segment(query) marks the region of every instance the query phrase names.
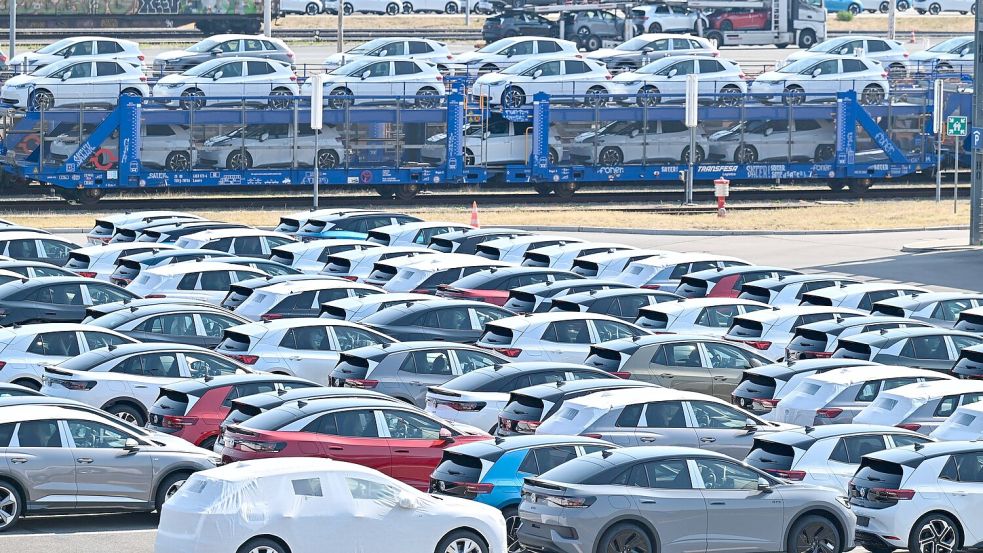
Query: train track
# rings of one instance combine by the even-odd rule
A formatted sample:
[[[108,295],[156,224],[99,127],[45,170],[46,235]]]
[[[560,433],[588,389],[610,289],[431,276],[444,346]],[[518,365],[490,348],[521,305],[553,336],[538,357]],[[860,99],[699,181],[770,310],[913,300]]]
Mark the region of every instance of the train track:
[[[472,192],[442,191],[421,194],[409,202],[383,198],[373,192],[321,195],[320,207],[397,208],[469,208],[473,200],[483,207],[521,206],[525,207],[578,206],[597,208],[615,208],[622,211],[692,213],[715,211],[713,206],[680,206],[684,191],[679,185],[651,190],[635,189],[621,190],[584,188],[569,200],[541,196],[525,189],[505,188]],[[190,193],[106,195],[96,206],[79,206],[53,196],[12,198],[0,201],[0,213],[75,212],[81,210],[117,212],[158,207],[164,204],[173,209],[194,210],[244,210],[301,209],[311,206],[311,195],[302,193],[254,194],[195,195]],[[912,185],[877,185],[863,193],[835,192],[826,187],[811,186],[779,187],[736,186],[731,189],[729,210],[797,208],[796,202],[822,202],[866,200],[913,199],[934,198],[935,185]],[[697,186],[693,198],[700,203],[714,201],[712,187]],[[968,198],[969,185],[961,185],[960,193],[961,198]],[[951,200],[952,188],[943,186],[943,197]]]

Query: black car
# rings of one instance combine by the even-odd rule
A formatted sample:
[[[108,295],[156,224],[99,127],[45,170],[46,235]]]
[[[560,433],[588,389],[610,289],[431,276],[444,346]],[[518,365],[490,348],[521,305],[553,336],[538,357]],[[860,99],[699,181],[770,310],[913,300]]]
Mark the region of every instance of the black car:
[[[534,284],[572,280],[582,280],[580,276],[570,272],[555,269],[536,267],[523,267],[494,267],[471,274],[445,285],[438,285],[436,295],[442,297],[454,299],[466,299],[483,301],[502,306],[508,300],[510,291],[517,288]]]
[[[520,10],[506,10],[504,13],[487,18],[482,29],[482,37],[488,44],[503,38],[519,36],[559,37],[559,24],[540,15]],[[533,3],[534,0],[509,0],[509,4],[515,4],[518,8],[528,3]]]
[[[485,228],[483,229],[468,229],[444,234],[433,237],[428,248],[443,253],[476,254],[478,244],[498,238],[531,234],[531,232],[505,228]]]
[[[124,243],[135,242],[146,232],[152,230],[156,230],[172,226],[178,223],[197,222],[201,222],[201,219],[191,216],[175,216],[162,219],[145,219],[116,227],[109,243]]]
[[[0,269],[17,273],[29,278],[52,276],[77,276],[77,274],[61,267],[53,265],[49,263],[33,261],[0,261]]]
[[[658,387],[646,382],[614,378],[590,379],[536,385],[511,392],[509,401],[500,413],[495,435],[506,436],[525,434],[534,434],[541,422],[558,412],[564,401],[602,391],[626,388],[649,387]]]
[[[273,275],[240,281],[231,285],[228,293],[221,303],[221,307],[231,310],[235,309],[251,296],[254,291],[260,288],[286,282],[291,282],[309,280],[321,280],[334,278],[321,275],[311,274],[284,274],[282,275]]]
[[[597,313],[613,316],[627,322],[634,322],[638,317],[641,308],[664,302],[681,300],[681,296],[665,291],[631,288],[618,288],[616,289],[598,290],[568,295],[552,302],[552,311],[573,311]]]
[[[361,324],[393,337],[400,341],[423,340],[433,340],[463,343],[474,343],[481,335],[485,323],[515,315],[511,311],[482,302],[445,299],[417,302],[408,302],[383,309],[361,320]]]
[[[154,298],[128,298],[121,301],[111,302],[87,307],[85,311],[85,319],[81,322],[86,324],[97,318],[113,313],[117,311],[134,307],[140,308],[145,306],[162,305],[192,305],[206,307],[204,308],[214,307],[214,305],[205,301],[181,298],[171,298],[158,297]]]
[[[114,330],[142,342],[165,342],[199,346],[213,349],[222,339],[225,329],[252,322],[244,318],[217,307],[208,307],[192,304],[177,304],[166,302],[139,307],[131,306],[89,321],[91,325]]]
[[[32,231],[0,232],[0,254],[19,261],[44,262],[63,267],[68,260],[70,252],[80,247],[76,244],[53,236],[42,231],[30,230]]]
[[[232,228],[248,228],[247,225],[231,223],[207,221],[205,222],[197,221],[187,222],[188,223],[180,222],[147,230],[136,240],[142,242],[149,242],[172,243],[176,242],[181,237],[203,231],[210,230]]]
[[[509,296],[503,307],[517,313],[538,313],[550,311],[554,300],[572,294],[576,294],[593,290],[619,289],[623,288],[637,290],[632,286],[624,283],[597,279],[583,278],[561,281],[555,281],[529,285],[513,289],[509,292]]]
[[[90,306],[138,298],[134,293],[115,285],[82,277],[41,277],[16,281],[0,285],[0,325],[21,324],[32,322],[81,322],[86,316],[86,308]]]

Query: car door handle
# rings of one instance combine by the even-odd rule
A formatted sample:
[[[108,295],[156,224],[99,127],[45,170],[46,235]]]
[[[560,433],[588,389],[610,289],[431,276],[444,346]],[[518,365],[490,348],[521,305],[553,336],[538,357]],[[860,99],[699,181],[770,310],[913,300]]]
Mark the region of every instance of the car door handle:
[[[711,502],[710,505],[715,506],[719,506],[726,505],[726,502],[721,501],[717,501],[715,502]]]
[[[302,359],[300,356],[291,356],[287,359],[294,361],[298,361]]]
[[[658,439],[654,437],[644,437],[640,438],[641,443],[642,442],[649,443],[654,442]]]
[[[643,504],[657,504],[657,501],[655,500],[640,500],[640,503]]]
[[[145,389],[149,387],[146,385],[134,385],[134,388],[139,389]]]
[[[716,438],[712,437],[701,437],[700,440],[701,443],[712,443],[716,441]]]
[[[11,462],[17,464],[21,464],[26,463],[28,462],[28,458],[17,457],[9,459]]]
[[[407,449],[398,449],[393,451],[395,452],[393,453],[404,453],[408,454],[410,451]]]
[[[674,375],[669,373],[663,373],[659,375],[662,378],[667,378],[669,379],[674,378]]]
[[[421,385],[424,384],[420,381],[410,381],[409,384],[414,385]]]
[[[329,446],[328,449],[330,451],[343,451],[344,449],[343,447],[339,446]]]
[[[726,380],[728,378],[725,376],[715,376],[714,375],[713,380],[718,381]]]
[[[78,457],[77,462],[81,464],[89,464],[93,463],[93,459],[91,458],[79,458]]]

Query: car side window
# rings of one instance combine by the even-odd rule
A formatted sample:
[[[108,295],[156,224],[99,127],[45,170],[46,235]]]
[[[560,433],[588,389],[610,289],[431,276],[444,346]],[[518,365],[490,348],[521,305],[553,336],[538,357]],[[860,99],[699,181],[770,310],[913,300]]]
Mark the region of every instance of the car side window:
[[[185,354],[185,359],[188,366],[191,378],[202,378],[208,376],[215,376],[236,374],[240,369],[230,361],[224,359],[217,356],[201,354],[195,354]]]
[[[124,447],[126,440],[132,437],[120,430],[105,424],[93,421],[77,420],[68,420],[67,423],[75,448],[119,449]]]
[[[603,342],[640,335],[640,333],[630,326],[624,323],[605,320],[594,320],[593,323],[597,333],[599,342]]]
[[[310,424],[303,431],[348,437],[373,438],[379,437],[378,428],[374,411],[368,410],[352,410],[326,414]]]
[[[646,404],[645,409],[645,428],[686,428],[686,423],[684,411],[682,403],[677,401],[664,401],[662,402],[654,402]]]
[[[195,272],[186,274],[181,278],[176,287],[177,290],[194,290],[197,284],[200,273]]]
[[[371,501],[375,504],[379,504],[394,507],[401,490],[393,486],[384,483],[364,478],[352,477],[345,477],[346,484],[354,500],[358,501],[360,500]]]
[[[882,386],[881,391],[884,391],[915,383],[919,381],[919,378],[909,377],[904,377],[900,378],[891,378],[884,380]]]
[[[434,420],[412,412],[386,409],[382,411],[383,417],[390,436],[396,439],[411,439],[434,440],[439,439],[440,431],[443,427]]]
[[[685,50],[690,48],[690,44],[687,39],[679,38],[672,38],[672,50]]]
[[[81,292],[81,288],[79,284],[64,284],[51,286],[51,303],[58,305],[72,305],[79,306],[83,305],[83,301]]]
[[[862,72],[867,70],[867,66],[859,59],[843,59],[843,72],[845,73]]]
[[[442,309],[437,312],[438,324],[439,328],[450,330],[471,330],[471,326],[470,315],[468,309],[463,307]]]
[[[117,62],[97,62],[96,64],[97,76],[101,77],[118,75],[126,72],[122,68]]]
[[[449,376],[452,375],[452,369],[446,352],[442,351],[425,351],[411,352],[404,361],[399,370],[417,374]]]
[[[148,319],[135,328],[139,331],[157,334],[181,336],[196,336],[196,331],[192,314],[173,314],[154,317]]]
[[[943,336],[939,335],[930,335],[926,336],[921,336],[910,338],[908,342],[911,345],[913,353],[912,357],[918,359],[928,359],[943,360],[949,357],[948,350]]]
[[[553,53],[561,51],[560,47],[557,43],[550,41],[546,41],[541,40],[537,41],[538,53],[540,54],[549,53]]]
[[[253,39],[245,39],[244,42],[244,50],[248,52],[263,51],[263,45],[261,40]]]
[[[883,450],[886,446],[884,441],[884,437],[879,435],[861,435],[859,436],[848,436],[840,438],[830,457],[831,460],[849,464],[859,464],[862,456]]]
[[[722,305],[704,308],[695,321],[696,325],[715,328],[729,328],[733,322],[733,318],[740,314],[739,309],[736,305]]]
[[[557,76],[561,75],[560,61],[551,61],[549,62],[542,63],[526,72],[525,75],[531,76],[538,71],[542,71],[542,77]]]
[[[16,423],[7,423],[5,424],[0,424],[0,448],[4,448],[8,447],[13,437]],[[6,396],[0,396],[1,398]]]
[[[395,75],[410,75],[421,72],[416,63],[409,61],[394,61],[395,69]]]
[[[932,315],[933,318],[949,321],[955,321],[960,313],[965,310],[973,307],[972,301],[967,299],[960,299],[958,300],[953,300],[941,301],[936,307]]]
[[[465,374],[476,369],[494,365],[502,362],[498,359],[481,352],[459,349],[454,351],[462,374]]]
[[[19,447],[26,448],[57,448],[62,447],[61,437],[57,421],[51,420],[35,420],[21,422],[17,431],[17,436]]]
[[[362,329],[353,327],[339,326],[334,326],[333,329],[338,345],[338,351],[346,351],[357,348],[375,345],[389,342],[380,337]]]
[[[478,307],[480,308],[473,308],[478,322],[479,328],[483,328],[486,323],[498,320],[512,315],[508,313],[500,310]]]
[[[869,381],[862,384],[856,396],[855,400],[859,402],[870,402],[875,399],[880,389],[881,381],[876,380],[874,381]]]
[[[92,283],[86,285],[91,300],[93,305],[100,305],[125,300],[131,297],[119,289],[111,285],[105,284]]]
[[[932,440],[925,436],[915,436],[899,434],[894,434],[892,437],[895,447],[902,447],[910,445],[927,443]]]
[[[712,368],[723,369],[747,369],[751,367],[748,356],[740,349],[732,345],[709,342],[703,343],[706,348],[709,359],[709,363]]]
[[[421,41],[409,41],[409,55],[428,53],[434,51],[433,47],[429,43]]]
[[[97,54],[109,54],[118,53],[124,51],[120,44],[110,41],[101,41],[97,41]]]
[[[710,59],[709,59],[699,61],[700,69],[700,74],[707,74],[712,73],[721,72],[725,70],[723,66],[719,61]]]
[[[76,356],[80,353],[77,337],[75,331],[68,331],[64,332],[54,332],[44,333],[36,335],[27,351],[31,353],[42,355],[61,356]]]
[[[635,428],[639,426],[639,421],[645,404],[632,404],[624,407],[618,417],[615,423],[615,427],[626,428]]]
[[[257,76],[271,74],[275,72],[268,62],[261,61],[247,61],[247,71],[249,76]]]
[[[653,51],[668,51],[670,43],[668,39],[659,39],[649,43],[646,48],[650,48]]]
[[[756,490],[760,476],[755,472],[743,466],[733,462],[717,459],[696,459],[695,462],[702,478],[705,489],[726,490]]]
[[[965,348],[981,344],[978,338],[964,336],[954,335],[950,337],[958,353]]]
[[[237,52],[239,49],[240,40],[229,40],[217,46],[217,49],[224,53]]]
[[[82,336],[86,343],[89,350],[99,349],[104,347],[120,345],[129,342],[122,337],[103,332],[83,331]]]
[[[33,240],[12,240],[7,243],[7,248],[6,255],[7,255],[16,259],[35,258],[39,256],[36,242]]]
[[[568,321],[558,321],[551,323],[542,338],[545,341],[557,343],[584,344],[591,344],[587,321],[585,320],[570,320]]]
[[[702,359],[697,345],[692,343],[677,343],[675,344],[666,344],[662,346],[656,356],[665,355],[664,359],[659,359],[659,361],[664,361],[665,366],[688,367],[702,367]]]
[[[707,429],[737,429],[744,428],[747,423],[748,416],[727,405],[712,402],[700,401],[691,401],[690,403],[697,427]]]
[[[327,351],[331,349],[326,328],[323,326],[305,326],[303,327],[297,327],[289,330],[281,342],[281,346],[287,349],[313,351]]]
[[[209,337],[221,337],[226,329],[241,324],[240,322],[230,317],[220,315],[205,313],[199,315],[205,335]]]
[[[961,482],[968,482],[979,483],[983,482],[983,454],[975,453],[966,453],[953,455],[948,464],[941,477],[949,476],[949,479]]]

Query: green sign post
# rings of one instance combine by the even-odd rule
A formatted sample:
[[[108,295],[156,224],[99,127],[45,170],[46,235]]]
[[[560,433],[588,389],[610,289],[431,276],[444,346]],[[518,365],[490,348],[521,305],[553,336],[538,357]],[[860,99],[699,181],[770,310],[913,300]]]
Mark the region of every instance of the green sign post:
[[[956,136],[961,137],[967,135],[968,127],[968,120],[966,116],[948,116],[946,123],[946,134],[949,136]]]

